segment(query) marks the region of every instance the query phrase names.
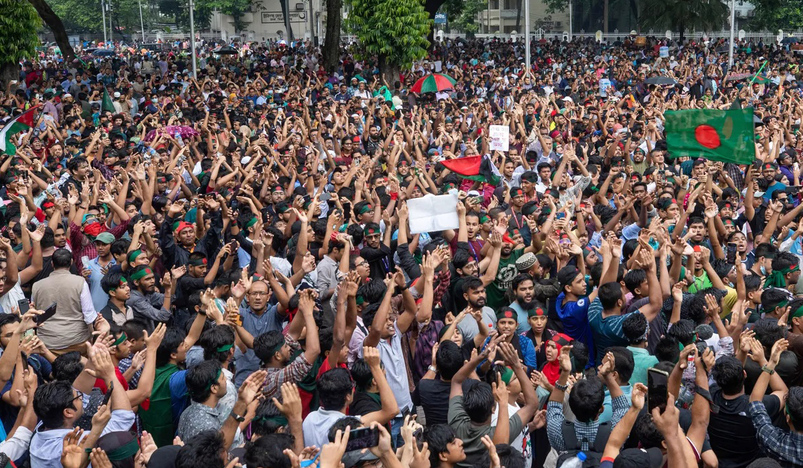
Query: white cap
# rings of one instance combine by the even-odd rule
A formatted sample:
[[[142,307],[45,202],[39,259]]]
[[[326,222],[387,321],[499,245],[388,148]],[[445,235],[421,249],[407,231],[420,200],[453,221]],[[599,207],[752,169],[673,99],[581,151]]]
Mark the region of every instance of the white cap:
[[[120,92],[114,92],[114,98],[119,98],[121,96]]]
[[[573,99],[570,97],[568,96],[566,96],[561,99],[564,101],[569,102],[573,102]]]
[[[467,195],[471,197],[475,197],[480,196],[480,193],[476,190],[469,190],[471,191],[467,192]]]

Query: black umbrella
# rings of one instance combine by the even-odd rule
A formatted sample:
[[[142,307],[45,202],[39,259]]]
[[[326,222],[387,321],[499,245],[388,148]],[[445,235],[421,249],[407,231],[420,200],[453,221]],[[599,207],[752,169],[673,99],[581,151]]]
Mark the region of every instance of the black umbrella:
[[[237,55],[238,53],[235,49],[230,46],[226,45],[224,45],[213,51],[213,53],[220,55]]]
[[[787,37],[782,40],[782,44],[786,44],[797,43],[799,42],[799,39],[796,37]]]
[[[660,77],[653,77],[647,78],[644,82],[645,84],[658,85],[675,85],[676,81],[673,79],[668,77],[664,77],[658,76]]]
[[[115,55],[115,51],[111,49],[97,49],[92,52],[93,57],[94,56],[103,57],[113,56]]]

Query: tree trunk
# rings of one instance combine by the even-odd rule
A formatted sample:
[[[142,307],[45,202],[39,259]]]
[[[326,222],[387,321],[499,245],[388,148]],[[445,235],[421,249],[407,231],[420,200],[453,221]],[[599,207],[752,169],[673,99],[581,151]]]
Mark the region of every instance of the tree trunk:
[[[522,0],[517,0],[517,13],[515,26],[515,30],[518,32],[522,31],[521,30],[521,26],[522,8]],[[502,6],[501,3],[504,0],[500,0],[500,7]],[[500,31],[502,31],[501,27],[501,23],[500,26]],[[530,0],[526,0],[524,1],[528,1]]]
[[[382,55],[378,55],[378,65],[384,79],[390,87],[393,87],[396,82],[399,81],[400,67],[396,64],[389,63],[386,56]]]
[[[53,33],[57,44],[60,49],[65,62],[69,64],[75,57],[75,53],[69,42],[68,36],[61,20],[57,14],[50,7],[45,0],[28,0],[36,10],[38,14]]]
[[[15,80],[19,80],[20,74],[20,68],[19,63],[13,62],[15,63],[3,63],[0,67],[0,86],[2,86],[2,89],[7,89],[9,82]]]
[[[425,5],[425,11],[427,11],[430,20],[434,20],[435,16],[439,9],[445,2],[447,0],[426,0]],[[435,28],[433,24],[433,27],[430,27],[427,39],[430,45],[430,50],[435,43],[434,36],[434,32]],[[449,23],[453,20],[449,19]]]
[[[322,49],[323,55],[323,65],[327,73],[331,73],[338,64],[339,56],[339,47],[342,19],[342,0],[326,0],[327,20],[325,38],[325,42]]]
[[[603,22],[603,33],[608,34],[609,30],[608,31],[609,21],[609,0],[604,0]]]

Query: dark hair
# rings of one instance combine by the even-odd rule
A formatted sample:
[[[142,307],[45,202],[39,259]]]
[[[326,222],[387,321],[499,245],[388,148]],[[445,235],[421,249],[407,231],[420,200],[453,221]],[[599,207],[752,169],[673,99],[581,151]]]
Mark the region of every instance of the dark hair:
[[[679,359],[680,353],[678,340],[673,336],[662,336],[656,345],[654,352],[655,357],[660,361],[668,361],[673,363],[677,363]]]
[[[732,356],[721,356],[716,362],[712,369],[712,374],[715,381],[725,395],[735,395],[743,391],[745,378],[744,368],[741,362],[736,358]]]
[[[440,463],[439,456],[441,453],[448,452],[448,445],[452,443],[457,437],[453,429],[447,424],[435,424],[425,428],[423,435],[424,439],[427,443],[430,451],[430,464],[432,468],[438,467]]]
[[[147,327],[147,324],[138,319],[132,319],[125,321],[122,327],[127,336],[131,340],[136,340],[144,337],[144,331]]]
[[[245,448],[245,454],[242,461],[246,466],[259,467],[282,468],[290,468],[292,465],[288,456],[284,454],[284,449],[292,449],[294,442],[294,438],[291,434],[277,433],[262,435],[260,438],[247,444]]]
[[[436,364],[441,377],[444,380],[451,380],[457,372],[464,365],[462,351],[458,345],[452,341],[446,340],[440,344],[436,356]]]
[[[799,264],[798,258],[793,254],[789,252],[782,251],[778,252],[772,262],[771,266],[773,271],[781,271],[795,266]]]
[[[231,354],[231,348],[224,351],[218,351],[218,349],[231,345],[233,346],[235,342],[235,333],[229,325],[218,325],[210,328],[202,333],[198,344],[203,348],[205,360],[215,360],[221,364],[226,362]]]
[[[55,246],[55,231],[48,226],[45,226],[45,231],[41,240],[40,245],[42,249],[46,249]]]
[[[527,281],[534,282],[532,276],[526,273],[520,273],[514,277],[511,284],[511,290],[515,291],[523,283]]]
[[[643,412],[638,415],[633,429],[633,433],[636,437],[641,445],[643,449],[658,448],[662,448],[662,444],[664,438],[660,431],[656,428],[651,415],[647,412]]]
[[[77,351],[72,351],[57,357],[52,364],[52,371],[53,379],[57,381],[65,381],[71,383],[84,371],[84,365],[81,360],[81,354]]]
[[[743,278],[746,292],[754,292],[762,288],[761,280],[761,276],[754,274],[747,274],[743,276]]]
[[[188,392],[192,400],[196,402],[202,403],[208,399],[211,394],[211,386],[218,383],[218,375],[221,371],[220,363],[215,360],[205,360],[189,369],[186,374],[185,378]]]
[[[156,367],[160,367],[169,363],[173,353],[177,353],[179,348],[186,337],[186,334],[182,329],[172,326],[165,331],[165,335],[156,352]]]
[[[644,281],[647,281],[647,274],[645,270],[638,268],[634,268],[625,274],[624,278],[625,286],[629,291],[634,293],[635,289],[640,287]]]
[[[510,444],[496,444],[496,450],[500,460],[500,465],[506,468],[525,468],[525,459],[522,453],[515,449]]]
[[[376,315],[379,309],[379,303],[371,303],[363,309],[361,314],[363,321],[364,326],[369,329],[371,328]]]
[[[351,430],[359,428],[363,426],[361,420],[356,417],[351,416],[347,416],[342,418],[338,420],[329,428],[327,436],[329,441],[333,442],[336,436],[337,430],[345,431],[346,427],[350,427],[350,431]]]
[[[782,302],[788,301],[790,293],[784,289],[771,287],[763,290],[761,294],[761,303],[762,309],[766,312],[771,312]]]
[[[576,382],[569,396],[569,405],[578,422],[588,423],[594,420],[598,417],[603,406],[604,396],[604,390],[602,382],[595,376],[591,376],[585,379],[582,379]]]
[[[284,335],[279,331],[273,330],[257,336],[254,340],[253,347],[255,355],[263,362],[266,363],[270,362],[277,351],[277,346],[285,340]]]
[[[587,366],[590,359],[590,352],[588,347],[584,342],[577,340],[571,341],[572,347],[570,352],[570,356],[574,361],[574,366],[578,371],[583,370]]]
[[[462,291],[465,295],[471,290],[478,289],[484,287],[484,284],[480,278],[474,276],[470,276],[465,278],[462,283]]]
[[[357,390],[365,392],[370,387],[373,380],[373,375],[369,365],[361,358],[355,361],[351,368],[351,376],[354,381]]]
[[[793,387],[788,390],[786,404],[786,408],[796,430],[800,430],[799,428],[803,427],[803,387]]]
[[[108,294],[113,290],[117,289],[120,285],[121,281],[124,277],[123,274],[116,271],[110,271],[104,275],[101,279],[101,287],[104,292]]]
[[[637,312],[628,314],[622,322],[622,330],[629,344],[634,345],[647,340],[642,338],[647,330],[648,323],[645,316],[642,314]]]
[[[58,249],[53,253],[52,258],[53,269],[60,269],[69,268],[72,264],[72,254],[69,250],[65,249]]]
[[[784,329],[778,325],[777,319],[766,317],[760,319],[754,323],[753,330],[755,334],[755,338],[759,341],[766,350],[770,350],[776,341],[777,341],[784,337]]]
[[[666,336],[672,336],[681,344],[685,346],[691,344],[694,340],[695,323],[688,319],[682,319],[677,322],[667,331]]]
[[[452,258],[452,263],[455,269],[461,269],[465,267],[470,261],[474,257],[471,257],[466,249],[458,248]]]
[[[346,405],[348,397],[352,394],[353,388],[353,383],[348,370],[343,368],[336,368],[323,373],[318,380],[317,386],[319,397],[319,401],[322,408],[329,411],[339,411]]]
[[[119,239],[114,241],[111,245],[110,249],[110,253],[115,256],[118,255],[126,254],[130,245],[130,240],[124,239]]]
[[[630,350],[624,347],[617,346],[608,348],[604,351],[607,355],[608,351],[614,355],[615,363],[615,370],[619,375],[619,380],[622,382],[628,382],[632,375],[635,366],[633,354]]]
[[[4,326],[9,324],[13,324],[21,322],[20,317],[14,314],[0,313],[0,330]]]
[[[75,398],[71,382],[61,381],[50,382],[38,387],[35,392],[33,406],[37,417],[42,420],[42,424],[49,429],[61,429],[65,422],[63,411],[69,408],[76,409],[74,403]]]
[[[495,401],[492,389],[490,385],[484,382],[474,382],[464,393],[463,403],[464,409],[466,413],[472,422],[482,424],[487,422],[493,413],[495,406]]]
[[[387,287],[383,281],[368,281],[367,283],[360,285],[357,291],[357,296],[363,298],[366,304],[380,303],[387,289]]]
[[[614,308],[619,300],[623,300],[624,298],[620,284],[617,282],[608,282],[600,286],[598,292],[598,297],[604,310],[609,310]]]
[[[557,277],[560,288],[560,292],[566,292],[566,287],[570,285],[580,273],[580,272],[575,266],[569,265],[562,268],[558,271]]]
[[[755,258],[758,259],[764,257],[771,256],[776,254],[778,249],[773,245],[769,243],[761,243],[755,247],[755,252],[754,250]]]
[[[224,468],[225,464],[220,455],[224,448],[224,441],[222,433],[217,430],[205,430],[188,439],[185,444],[179,451],[175,464],[175,468],[195,468],[201,466],[208,468]]]

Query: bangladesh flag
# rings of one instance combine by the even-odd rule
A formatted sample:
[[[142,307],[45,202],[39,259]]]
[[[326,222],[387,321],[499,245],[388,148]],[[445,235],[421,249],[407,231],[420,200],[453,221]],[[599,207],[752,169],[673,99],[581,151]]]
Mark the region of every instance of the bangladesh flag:
[[[108,93],[105,87],[104,88],[102,102],[101,107],[102,111],[108,111],[114,113],[116,112],[114,107],[113,102]]]
[[[743,164],[751,164],[755,158],[753,107],[743,109],[713,110],[709,109],[672,111],[664,112],[665,120],[666,138],[669,156],[673,158],[682,157],[702,157],[710,160]]]
[[[501,178],[501,174],[492,162],[488,156],[477,156],[465,157],[441,161],[446,168],[465,178],[476,181],[488,183],[492,185],[498,185]]]
[[[12,156],[16,154],[16,148],[13,142],[12,137],[16,134],[31,128],[34,124],[34,116],[37,108],[32,108],[7,123],[0,131],[0,151]]]

